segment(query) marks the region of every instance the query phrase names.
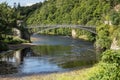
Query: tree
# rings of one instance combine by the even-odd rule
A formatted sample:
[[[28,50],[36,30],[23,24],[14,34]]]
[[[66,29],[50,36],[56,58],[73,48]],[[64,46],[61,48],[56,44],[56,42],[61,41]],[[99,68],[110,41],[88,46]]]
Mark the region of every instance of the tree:
[[[7,5],[6,3],[2,3],[1,5],[0,3],[0,35],[1,37],[4,33],[4,35],[12,33],[11,32],[12,27],[15,27],[16,25],[16,21],[14,13],[14,10]]]
[[[110,48],[111,42],[111,40],[109,36],[110,32],[109,34],[109,27],[111,26],[107,25],[102,25],[98,27],[97,28],[97,34],[98,32],[96,43],[96,47],[99,49],[105,50]]]

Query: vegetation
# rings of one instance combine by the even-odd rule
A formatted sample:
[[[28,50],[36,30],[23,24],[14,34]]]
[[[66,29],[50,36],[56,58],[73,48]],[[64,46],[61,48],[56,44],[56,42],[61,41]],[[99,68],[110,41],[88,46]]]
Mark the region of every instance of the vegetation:
[[[58,28],[56,29],[47,30],[42,32],[41,33],[41,34],[45,34],[56,35],[60,35],[67,36],[71,36],[71,28]]]
[[[49,1],[45,1],[41,7],[36,10],[33,14],[31,14],[27,20],[27,23],[30,24],[80,24],[87,25],[85,24],[90,25],[97,25],[103,22],[100,21],[103,19],[104,15],[108,13],[110,9],[110,2],[105,0],[106,1],[92,0],[86,0],[88,1],[80,0],[74,0],[76,1],[71,0],[67,1],[68,0],[47,0]]]
[[[92,25],[96,26],[97,35],[95,44],[97,49],[99,49],[106,52],[102,53],[102,58],[100,62],[95,66],[84,73],[85,75],[75,77],[71,75],[70,77],[66,76],[66,74],[57,74],[57,77],[54,79],[63,80],[119,80],[120,76],[120,70],[119,63],[120,55],[119,51],[109,50],[112,42],[113,42],[113,39],[117,40],[119,46],[120,38],[120,33],[119,35],[120,27],[119,29],[120,23],[120,8],[115,9],[117,5],[120,5],[120,1],[118,0],[85,0],[87,1],[81,0],[69,0],[69,2],[66,0],[49,0],[42,3],[45,4],[38,9],[32,14],[28,17],[27,22],[27,23],[31,25],[32,23],[33,25],[40,24],[75,24],[88,25]],[[77,37],[81,37],[81,35],[87,36],[88,37],[86,38],[91,37],[88,39],[93,40],[95,39],[92,34],[82,30],[76,30],[77,32]],[[50,33],[54,32],[54,35],[57,29],[56,30],[52,30],[47,32],[47,33],[52,32]],[[59,32],[63,33],[63,29]],[[62,77],[59,79],[58,75]],[[52,76],[56,76],[54,73]],[[83,76],[84,76],[84,78],[80,78]],[[106,51],[104,50],[108,50]],[[73,74],[75,74],[74,72]],[[70,75],[69,73],[68,75]],[[33,78],[34,80],[34,77]]]
[[[20,38],[18,37],[8,36],[10,37],[6,37],[2,42],[8,44],[17,44],[24,43],[28,43],[28,41]]]
[[[115,9],[116,5],[120,5],[120,0],[72,0],[46,0],[42,3],[36,4],[30,7],[20,7],[19,5],[17,10],[10,7],[5,3],[0,4],[0,43],[14,43],[19,42],[19,40],[14,39],[10,37],[6,37],[11,34],[12,28],[12,27],[16,27],[16,20],[19,19],[25,19],[28,25],[53,24],[73,24],[88,25],[92,25],[96,26],[97,35],[96,37],[96,41],[95,43],[96,47],[104,51],[102,55],[101,61],[96,65],[94,67],[81,72],[80,70],[76,71],[64,73],[60,73],[42,76],[25,77],[25,79],[34,80],[38,79],[38,80],[42,79],[51,80],[119,80],[120,76],[120,51],[110,50],[109,51],[113,39],[117,40],[119,46],[120,44],[120,18],[120,9],[118,8],[117,7],[118,10]],[[42,32],[48,34],[67,35],[71,35],[71,29],[69,28],[58,28],[60,29],[56,29],[48,31]],[[95,38],[93,34],[82,30],[76,30],[77,32],[77,37],[81,37],[82,36],[86,37],[87,35],[88,40],[95,40]],[[2,44],[0,47],[1,50],[5,50],[4,47],[7,49],[6,44]],[[27,9],[24,11],[22,10]],[[17,11],[17,13],[14,12]]]
[[[21,6],[19,2],[17,6],[15,5],[14,4],[14,8],[16,8],[16,12],[19,13],[19,14],[23,20],[26,20],[29,16],[30,15],[37,9],[42,6],[42,3],[37,3],[30,6]],[[15,4],[16,4],[16,3],[15,2]]]
[[[13,28],[17,28],[17,29],[21,30],[21,27],[20,29],[21,25],[20,26],[17,24],[17,20],[22,19],[22,17],[16,10],[16,8],[11,8],[11,7],[6,4],[8,3],[1,3],[0,6],[0,44],[3,44],[1,45],[0,46],[0,51],[3,51],[8,49],[7,44],[13,44],[25,42],[27,41],[20,39],[15,39],[13,35],[13,30],[12,32]]]
[[[88,1],[80,0],[74,0],[76,1],[70,0],[71,1],[63,0],[48,0],[44,2],[43,2],[41,7],[40,7],[37,9],[31,14],[29,16],[26,21],[28,25],[33,25],[50,24],[73,24],[88,25],[92,25],[96,26],[98,35],[96,39],[96,46],[97,48],[106,49],[110,48],[111,43],[112,39],[110,35],[113,35],[114,31],[116,28],[120,23],[120,13],[119,8],[117,8],[118,10],[117,12],[115,8],[117,4],[118,6],[120,2],[119,0],[99,0],[86,0]],[[93,34],[86,31],[80,30],[76,30],[77,32],[77,37],[79,38],[83,38],[88,40],[93,41],[95,40],[95,36]],[[42,32],[45,34],[49,34],[66,35],[71,35],[71,29],[65,28],[67,29],[58,29]],[[117,26],[112,29],[113,26]],[[108,29],[104,29],[104,27],[106,28]],[[108,25],[103,25],[106,24]]]
[[[113,7],[119,3],[119,0],[112,1],[112,0],[93,0],[86,0],[88,1],[80,0],[68,0],[70,1],[64,0],[48,0],[44,2],[43,2],[41,7],[40,7],[37,9],[31,14],[29,16],[26,21],[28,25],[33,25],[50,24],[75,24],[86,25],[90,25],[98,27],[100,25],[104,24],[105,21],[107,21],[111,20],[112,22],[113,23],[117,25],[119,21],[118,14],[119,13],[114,13],[116,12],[111,9],[115,8]],[[71,29],[67,28],[63,28],[65,29],[56,29],[43,32],[43,34],[47,34],[64,35],[71,35]],[[77,32],[77,37],[79,38],[83,38],[87,40],[93,41],[95,40],[95,36],[91,33],[83,30],[78,29]],[[105,45],[100,45],[97,47],[102,46],[101,48],[109,48],[110,44],[110,41],[108,38],[105,40],[109,40]],[[101,40],[102,40],[103,44],[105,43],[103,42],[105,38],[104,39],[100,39],[95,43],[100,44]],[[97,39],[102,37],[100,37],[99,38],[100,34]],[[101,31],[100,35],[102,33]]]
[[[4,37],[2,36],[6,37],[7,34],[11,34],[12,28],[14,26],[16,26],[16,22],[14,10],[7,5],[6,3],[2,3],[1,5],[0,3],[0,38]]]
[[[96,34],[98,34],[96,38],[96,47],[97,49],[101,49],[106,50],[104,49],[109,49],[111,45],[110,33],[109,30],[109,25],[102,25],[98,27],[97,28],[98,33]]]
[[[2,45],[0,47],[1,47],[0,50],[7,50],[8,49],[6,44],[2,42],[5,37],[6,39],[6,35],[11,34],[12,29],[11,31],[12,27],[16,24],[15,23],[14,10],[12,9],[8,6],[7,5],[6,3],[2,3],[1,5],[0,3],[0,42]]]
[[[108,50],[106,51],[102,54],[102,58],[100,63],[91,70],[92,73],[89,74],[91,74],[89,80],[119,80],[120,78],[120,61],[119,63],[120,55],[120,51],[119,50],[117,51],[112,50]]]

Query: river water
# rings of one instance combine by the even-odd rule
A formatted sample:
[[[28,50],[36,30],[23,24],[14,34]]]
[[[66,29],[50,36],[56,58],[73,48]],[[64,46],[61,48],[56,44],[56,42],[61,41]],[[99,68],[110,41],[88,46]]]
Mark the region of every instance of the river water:
[[[30,38],[34,41],[31,43],[37,46],[30,47],[23,49],[7,52],[9,53],[0,54],[0,75],[11,74],[35,74],[48,73],[61,72],[68,71],[90,67],[96,63],[96,54],[93,45],[93,43],[78,39],[74,39],[69,37],[59,36],[38,35],[37,35],[34,35]]]

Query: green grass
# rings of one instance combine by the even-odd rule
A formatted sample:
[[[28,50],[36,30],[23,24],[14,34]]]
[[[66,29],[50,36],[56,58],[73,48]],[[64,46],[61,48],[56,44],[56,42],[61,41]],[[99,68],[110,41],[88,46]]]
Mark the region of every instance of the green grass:
[[[24,43],[28,43],[29,41],[19,38],[20,37],[16,37],[10,36],[12,37],[5,38],[2,42],[9,44],[17,44]]]
[[[4,78],[1,78],[0,80],[88,80],[86,79],[87,77],[86,78],[87,74],[86,74],[89,69],[90,68],[87,69],[77,70],[69,72],[61,73],[45,74],[47,75],[42,74],[44,75],[34,75],[25,77],[17,78],[6,78],[8,77]]]

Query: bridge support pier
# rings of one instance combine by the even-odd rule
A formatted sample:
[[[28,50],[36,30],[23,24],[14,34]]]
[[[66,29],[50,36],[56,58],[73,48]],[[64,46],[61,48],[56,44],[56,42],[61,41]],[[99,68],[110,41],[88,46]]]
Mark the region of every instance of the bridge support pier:
[[[76,38],[77,36],[76,30],[74,29],[72,29],[72,33],[71,33],[73,38]]]

